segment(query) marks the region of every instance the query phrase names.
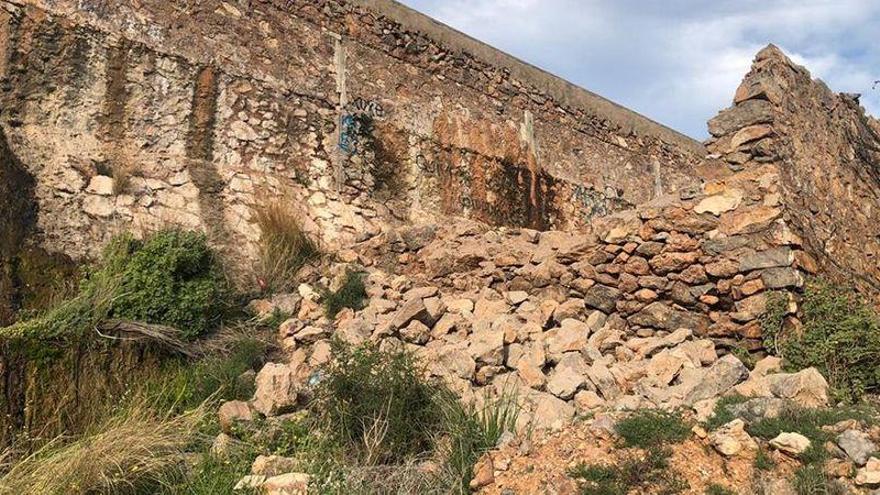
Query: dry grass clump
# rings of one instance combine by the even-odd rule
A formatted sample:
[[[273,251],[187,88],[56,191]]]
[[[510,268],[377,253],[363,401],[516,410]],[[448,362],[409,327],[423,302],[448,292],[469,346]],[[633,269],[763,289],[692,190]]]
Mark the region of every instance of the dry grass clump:
[[[264,291],[281,292],[290,290],[295,283],[298,272],[308,263],[318,260],[321,256],[320,246],[303,230],[298,215],[288,203],[262,201],[261,205],[254,208],[254,218],[262,234],[259,249],[259,260],[256,267],[258,282]]]
[[[143,487],[161,484],[171,470],[181,467],[185,449],[193,440],[206,413],[203,407],[182,415],[170,417],[157,414],[147,404],[136,404],[96,426],[91,432],[69,443],[60,437],[24,459],[17,462],[0,477],[0,495],[17,495],[25,493],[36,493],[48,495],[131,492]]]

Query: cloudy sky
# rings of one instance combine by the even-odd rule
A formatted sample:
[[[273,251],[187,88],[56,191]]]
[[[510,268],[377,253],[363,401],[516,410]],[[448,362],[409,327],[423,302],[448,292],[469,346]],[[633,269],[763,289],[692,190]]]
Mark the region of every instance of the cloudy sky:
[[[837,91],[863,93],[862,103],[874,116],[880,116],[880,85],[872,90],[873,81],[880,78],[880,0],[402,0],[406,4],[468,34],[698,139],[707,136],[705,122],[721,109],[729,105],[737,85],[747,71],[755,53],[771,41]]]

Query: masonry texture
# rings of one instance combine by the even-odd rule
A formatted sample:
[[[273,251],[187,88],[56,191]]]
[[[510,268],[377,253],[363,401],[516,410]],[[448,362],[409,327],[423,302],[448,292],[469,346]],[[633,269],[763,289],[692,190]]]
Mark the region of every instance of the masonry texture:
[[[148,231],[171,225],[207,230],[220,242],[238,247],[244,257],[259,234],[250,222],[251,208],[257,202],[283,201],[300,207],[310,229],[334,247],[371,237],[391,223],[433,221],[443,215],[461,215],[494,224],[539,228],[577,228],[598,217],[698,182],[696,170],[706,152],[700,143],[468,38],[391,1],[136,2],[3,0],[0,12],[0,76],[3,80],[2,119],[13,153],[33,178],[40,212],[36,233],[40,244],[80,259],[93,256],[112,234],[122,229]]]

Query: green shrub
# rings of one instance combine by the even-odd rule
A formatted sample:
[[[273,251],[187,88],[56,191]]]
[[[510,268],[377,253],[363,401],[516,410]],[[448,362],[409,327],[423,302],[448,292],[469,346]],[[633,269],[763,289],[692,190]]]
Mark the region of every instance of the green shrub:
[[[793,486],[798,495],[843,495],[850,492],[846,487],[831,479],[825,474],[821,466],[815,465],[800,467],[795,473]]]
[[[334,291],[327,290],[322,293],[322,301],[328,318],[334,319],[342,309],[348,308],[358,310],[364,308],[364,302],[368,297],[365,286],[362,273],[352,270],[348,270],[342,283],[338,290]]]
[[[437,435],[444,437],[445,451],[440,453],[446,460],[445,473],[446,483],[451,491],[462,493],[469,493],[468,484],[473,476],[473,466],[484,453],[495,447],[503,433],[516,431],[516,425],[520,410],[517,394],[506,390],[496,398],[484,396],[482,407],[464,406],[449,390],[444,390],[438,397],[439,408],[443,413],[443,428]]]
[[[757,451],[756,457],[754,461],[754,465],[755,469],[762,471],[771,471],[775,468],[776,464],[770,455],[762,448]]]
[[[570,476],[582,482],[581,495],[626,495],[630,493],[654,493],[670,495],[683,492],[689,488],[687,482],[670,468],[668,460],[672,453],[668,448],[649,449],[644,455],[635,453],[628,455],[613,465],[580,465],[569,471]]]
[[[317,243],[311,239],[301,227],[298,214],[294,211],[292,205],[276,200],[264,204],[254,209],[254,218],[261,232],[259,248],[259,258],[256,268],[258,282],[262,289],[271,292],[285,292],[295,286],[297,273],[306,265],[319,259],[323,255]]]
[[[798,334],[782,335],[771,326],[767,337],[775,342],[775,347],[784,359],[786,368],[792,371],[814,366],[827,378],[838,398],[849,401],[859,400],[865,393],[880,390],[880,367],[875,366],[880,358],[880,319],[872,307],[852,291],[821,280],[809,280],[801,303],[803,328]]]
[[[377,463],[394,463],[428,451],[432,448],[433,433],[442,427],[442,412],[434,404],[439,385],[424,379],[422,370],[418,367],[413,356],[403,350],[383,352],[371,344],[354,348],[335,340],[333,344],[334,358],[324,370],[322,378],[316,390],[315,401],[312,407],[321,424],[326,425],[329,433],[339,444],[348,446],[362,458]]]
[[[821,428],[845,420],[854,419],[873,423],[873,413],[866,407],[855,408],[851,407],[844,407],[829,409],[808,409],[795,406],[790,406],[783,409],[778,417],[768,417],[747,426],[748,433],[757,437],[769,440],[784,432],[797,432],[808,438],[811,442],[811,447],[798,458],[806,464],[817,464],[822,462],[829,456],[824,447],[825,443],[833,439],[833,435]]]
[[[157,233],[142,241],[126,235],[115,238],[105,251],[104,259],[89,279],[118,279],[118,285],[109,307],[109,317],[171,326],[180,329],[186,338],[195,338],[212,329],[220,322],[228,308],[228,288],[219,264],[204,235],[200,233],[175,230],[169,230]],[[88,292],[95,285],[87,280],[83,285]]]
[[[690,437],[690,429],[679,413],[645,409],[638,411],[626,418],[619,421],[615,428],[624,446],[646,448],[672,443],[678,443]]]
[[[734,491],[721,485],[712,483],[706,490],[706,495],[737,495]]]
[[[208,453],[203,453],[195,465],[187,472],[181,473],[176,477],[162,483],[159,488],[152,487],[149,491],[144,491],[142,495],[152,494],[159,495],[256,495],[256,490],[234,491],[233,489],[240,479],[249,474],[255,454],[246,448],[243,452],[237,452],[227,457],[221,457]]]
[[[705,426],[709,431],[713,431],[737,418],[730,410],[730,406],[746,402],[750,398],[737,394],[720,397],[715,405],[712,416],[705,422]]]

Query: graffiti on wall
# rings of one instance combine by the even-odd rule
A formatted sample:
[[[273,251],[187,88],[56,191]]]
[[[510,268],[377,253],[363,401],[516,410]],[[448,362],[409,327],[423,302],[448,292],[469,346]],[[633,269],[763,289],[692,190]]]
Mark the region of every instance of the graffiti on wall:
[[[368,142],[372,139],[373,126],[374,120],[381,119],[385,117],[385,111],[382,105],[375,101],[358,98],[345,106],[345,112],[340,118],[339,148],[348,155],[353,155],[363,151]]]

